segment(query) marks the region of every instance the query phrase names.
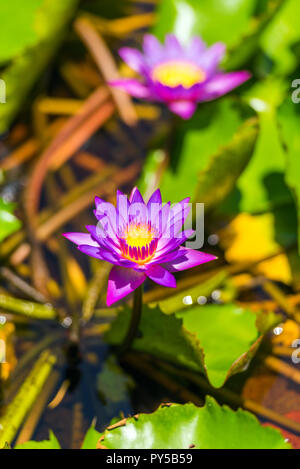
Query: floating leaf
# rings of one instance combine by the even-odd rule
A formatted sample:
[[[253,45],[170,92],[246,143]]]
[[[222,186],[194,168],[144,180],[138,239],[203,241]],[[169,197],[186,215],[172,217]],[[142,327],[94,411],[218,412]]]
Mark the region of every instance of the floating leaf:
[[[13,214],[14,209],[15,205],[11,203],[6,203],[0,196],[0,242],[4,240],[7,237],[12,234],[20,228],[21,223]]]
[[[35,29],[37,36],[33,44],[15,57],[1,75],[6,85],[6,105],[0,105],[0,133],[6,131],[34,83],[55,52],[63,37],[63,33],[66,25],[75,11],[78,4],[78,0],[65,0],[62,2],[59,0],[34,0],[29,1],[40,6],[35,15]],[[19,4],[18,11],[23,13],[24,3],[22,0],[13,0],[12,4]],[[15,16],[13,8],[9,16],[14,22]],[[9,35],[6,40],[11,41],[13,36]],[[10,6],[10,2],[1,2],[9,4]]]
[[[44,449],[51,450],[61,449],[61,447],[56,437],[51,430],[49,433],[49,440],[39,441],[41,442],[35,441],[29,441],[25,443],[16,446],[14,449],[35,449],[40,450]]]
[[[286,182],[293,192],[297,204],[298,226],[298,249],[300,253],[300,161],[299,157],[300,153],[300,142],[299,131],[300,115],[298,107],[294,104],[286,101],[279,110],[279,120],[281,125],[282,135],[286,150],[287,159],[286,178]]]
[[[261,41],[262,48],[275,63],[275,72],[277,73],[286,74],[292,72],[296,67],[298,62],[296,56],[293,52],[292,46],[299,42],[300,38],[299,22],[300,10],[300,4],[298,0],[287,0],[283,3],[283,7],[275,17],[263,35]]]
[[[158,307],[152,308],[144,305],[140,328],[142,336],[134,340],[133,347],[137,350],[149,353],[159,357],[205,373],[214,387],[221,387],[229,376],[245,369],[256,351],[266,330],[274,324],[274,317],[270,314],[262,313],[257,316],[252,312],[232,304],[212,305],[198,306],[170,315],[163,314]],[[131,312],[128,308],[124,308],[112,325],[106,336],[107,341],[115,345],[120,344],[124,338],[129,322]]]
[[[96,431],[93,425],[92,425],[87,432],[84,439],[81,449],[87,450],[88,449],[96,449],[97,445],[97,441],[98,442],[101,435],[98,431]]]
[[[165,171],[159,185],[165,200],[180,200],[188,196],[193,198],[197,187],[197,174],[209,166],[209,162],[213,155],[219,151],[221,146],[229,144],[232,138],[242,123],[245,115],[249,115],[249,108],[240,107],[235,100],[227,97],[215,102],[202,105],[190,120],[181,124],[176,130],[174,137],[174,143],[172,147],[172,160],[169,168]],[[162,156],[160,152],[152,152],[147,160],[146,166],[141,178],[144,184],[151,178],[155,181],[155,171]]]
[[[118,449],[187,449],[191,448],[200,449],[289,449],[290,445],[286,442],[279,431],[268,427],[263,427],[253,415],[241,409],[234,411],[226,406],[220,406],[212,397],[207,396],[205,404],[201,409],[193,404],[173,404],[169,406],[161,406],[151,414],[141,414],[121,422],[119,426],[106,430],[102,435],[99,441],[99,448]]]
[[[235,188],[219,209],[220,212],[231,214],[235,214],[239,212],[246,212],[253,213],[266,211],[273,207],[288,203],[292,201],[290,192],[284,180],[284,174],[286,162],[283,148],[279,133],[277,118],[277,109],[284,98],[285,94],[285,86],[283,82],[279,80],[270,79],[254,85],[245,96],[250,105],[258,112],[260,131],[252,158],[244,171],[239,178]]]
[[[188,0],[163,0],[159,3],[157,15],[158,19],[153,32],[161,39],[164,39],[165,35],[172,32],[176,34],[179,39],[186,42],[195,35],[200,35],[210,44],[217,41],[223,41],[229,45],[234,44],[243,35],[249,24],[250,19],[255,7],[256,0],[235,0],[234,2],[225,0]]]
[[[45,0],[26,0],[26,3],[22,0],[11,0],[6,2],[4,1],[0,3],[0,17],[4,20],[0,32],[0,42],[1,46],[0,51],[0,63],[7,61],[24,51],[28,47],[33,45],[38,39],[39,35],[36,21],[38,14],[38,12]]]
[[[258,128],[256,119],[251,119],[244,124],[235,135],[230,143],[220,148],[216,154],[212,155],[206,167],[198,174],[198,185],[196,190],[195,201],[204,203],[207,210],[219,204],[232,190],[236,181],[247,165],[252,156],[258,133]]]
[[[226,271],[222,270],[201,283],[200,284],[175,294],[166,299],[159,301],[158,305],[163,313],[170,314],[183,309],[184,307],[189,308],[189,304],[196,304],[199,297],[207,297],[218,287],[227,279],[228,275]],[[190,301],[184,302],[183,300],[188,297]]]

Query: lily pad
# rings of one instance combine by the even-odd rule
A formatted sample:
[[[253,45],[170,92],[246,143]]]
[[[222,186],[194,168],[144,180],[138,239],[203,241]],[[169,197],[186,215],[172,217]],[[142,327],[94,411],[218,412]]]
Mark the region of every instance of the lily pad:
[[[15,446],[14,450],[15,449],[61,449],[61,447],[56,437],[51,430],[49,433],[49,440],[39,441],[41,442],[35,441],[29,441],[25,443]]]
[[[277,111],[278,107],[282,102],[285,96],[285,85],[281,80],[269,79],[258,83],[245,94],[245,98],[248,102],[258,114],[260,131],[251,160],[237,181],[236,186],[227,198],[217,210],[222,213],[235,214],[241,212],[256,213],[266,211],[278,206],[289,203],[293,200],[284,179],[284,175],[286,163],[285,156],[280,136],[277,118]]]
[[[291,448],[279,431],[269,427],[263,427],[253,415],[246,411],[240,409],[235,411],[226,406],[220,406],[212,397],[208,396],[205,405],[200,408],[192,404],[174,404],[166,406],[162,405],[153,414],[142,414],[122,421],[103,433],[98,444],[99,448],[116,449],[187,449],[191,448],[200,449],[287,449]]]
[[[33,45],[38,39],[37,18],[38,12],[45,0],[26,0],[26,3],[22,0],[11,0],[9,1],[4,1],[0,3],[0,17],[3,19],[0,31],[0,42],[1,46],[0,51],[0,63],[7,61],[14,57],[16,55],[21,53],[28,47]]]
[[[21,47],[17,54],[15,49],[11,50],[12,59],[2,73],[0,78],[5,82],[6,88],[6,104],[0,106],[0,133],[5,132],[13,120],[20,107],[34,83],[37,79],[54,54],[56,50],[63,38],[65,27],[74,13],[78,4],[78,0],[64,0],[64,2],[57,0],[47,1],[49,0],[29,0],[25,3],[31,3],[39,6],[36,12],[32,12],[34,24],[33,34],[28,36],[30,40],[26,47]],[[15,15],[23,14],[26,9],[22,0],[14,0],[11,2],[0,2],[3,4],[7,4],[7,8],[12,7],[9,17],[14,23],[15,19]],[[14,44],[14,33],[7,31],[7,36],[6,40]],[[19,5],[17,9],[15,5]]]
[[[299,157],[300,151],[300,141],[299,132],[300,114],[296,104],[285,102],[279,111],[279,119],[281,126],[282,136],[285,146],[287,158],[286,182],[291,189],[297,205],[298,223],[298,248],[300,253],[300,176],[300,161]]]
[[[214,387],[221,387],[230,376],[246,369],[259,346],[264,333],[280,319],[272,313],[261,313],[257,315],[232,303],[224,305],[213,305],[197,306],[169,315],[162,313],[158,306],[151,308],[144,304],[140,327],[141,337],[135,339],[132,348],[204,373]],[[106,335],[107,342],[116,345],[121,344],[127,330],[131,313],[129,308],[125,307],[114,322]]]
[[[256,4],[256,0],[235,0],[234,2],[226,0],[162,0],[159,4],[157,17],[158,19],[153,32],[162,40],[167,33],[174,32],[182,41],[188,41],[193,35],[200,35],[210,44],[217,41],[223,41],[229,45],[234,44],[244,33],[247,29]]]
[[[236,139],[239,138],[239,131],[244,132],[242,125],[245,118],[253,113],[250,107],[242,106],[234,99],[229,96],[212,103],[202,104],[190,120],[179,125],[174,134],[174,143],[172,147],[172,159],[170,165],[163,173],[160,183],[160,188],[165,200],[181,200],[189,195],[193,200],[198,186],[198,173],[203,171],[202,179],[206,180],[207,170],[215,159],[216,154],[218,161],[222,161],[224,148],[224,160],[231,163],[231,168],[238,168],[232,173],[238,176],[252,154],[251,149],[252,142],[244,141],[245,146],[241,155],[237,158],[234,144],[238,147]],[[141,187],[143,188],[155,178],[153,174],[159,163],[160,152],[152,152],[147,159],[145,167],[141,177]],[[226,165],[224,164],[218,172],[226,179]],[[229,144],[229,150],[226,149]],[[204,200],[196,199],[202,202]]]

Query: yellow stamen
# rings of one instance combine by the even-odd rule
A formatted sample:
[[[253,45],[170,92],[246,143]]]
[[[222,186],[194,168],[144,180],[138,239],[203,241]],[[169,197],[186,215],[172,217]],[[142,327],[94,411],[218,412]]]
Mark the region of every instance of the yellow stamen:
[[[126,240],[127,245],[133,247],[144,247],[146,246],[152,241],[153,237],[153,232],[149,229],[148,225],[140,224],[133,224],[129,226],[125,229],[124,236]]]
[[[155,67],[152,72],[152,79],[172,88],[181,85],[185,88],[191,88],[194,84],[203,82],[206,78],[206,75],[204,71],[196,65],[186,61],[175,61],[175,60],[159,64]]]

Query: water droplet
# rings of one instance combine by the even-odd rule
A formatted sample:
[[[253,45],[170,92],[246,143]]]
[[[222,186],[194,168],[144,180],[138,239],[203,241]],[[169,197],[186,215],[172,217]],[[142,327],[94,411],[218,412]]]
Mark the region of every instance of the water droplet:
[[[279,335],[283,332],[283,328],[279,326],[275,328],[274,327],[273,333],[278,336]]]
[[[62,326],[65,328],[69,328],[71,326],[72,322],[72,318],[70,317],[66,317],[62,322]]]
[[[216,290],[212,292],[211,297],[213,300],[217,302],[220,301],[221,297],[221,292],[220,290]]]
[[[204,296],[199,296],[197,300],[197,303],[201,305],[203,305],[207,303],[207,298]]]
[[[217,234],[213,234],[208,236],[208,243],[213,246],[217,245],[219,242],[219,236]]]
[[[5,324],[7,320],[5,316],[0,316],[0,325],[4,325]]]
[[[183,304],[188,305],[189,305],[193,304],[193,300],[191,296],[185,296],[183,299]]]

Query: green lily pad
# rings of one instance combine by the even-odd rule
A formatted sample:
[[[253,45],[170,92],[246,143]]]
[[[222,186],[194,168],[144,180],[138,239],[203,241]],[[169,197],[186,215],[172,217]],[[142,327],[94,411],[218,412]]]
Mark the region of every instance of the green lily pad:
[[[98,431],[96,431],[93,425],[92,425],[87,432],[84,439],[81,449],[87,450],[88,449],[96,449],[97,445],[98,442],[101,435]]]
[[[298,248],[300,253],[300,161],[299,157],[300,153],[300,141],[299,132],[300,114],[297,105],[290,102],[286,101],[279,110],[279,120],[281,125],[282,137],[285,145],[287,160],[286,176],[285,177],[286,182],[291,189],[294,195],[297,206],[298,224]]]
[[[236,181],[248,164],[252,156],[258,134],[258,127],[256,118],[247,120],[245,123],[234,136],[231,142],[227,145],[220,148],[216,154],[212,155],[207,165],[198,175],[198,185],[196,190],[195,201],[204,203],[206,211],[217,206],[230,193],[234,186]]]
[[[14,450],[15,449],[61,449],[61,447],[56,437],[51,430],[49,433],[49,440],[39,441],[41,442],[35,441],[29,441],[25,443],[15,446]]]
[[[246,369],[259,346],[264,333],[280,319],[272,313],[261,313],[257,315],[234,304],[212,305],[197,306],[169,315],[164,314],[157,306],[152,308],[144,305],[140,326],[141,336],[133,341],[133,348],[139,351],[146,352],[158,357],[204,373],[214,387],[221,387],[230,376]],[[121,343],[126,333],[131,313],[130,308],[126,307],[119,314],[106,335],[106,340],[113,345],[117,345]]]
[[[230,97],[226,97],[215,102],[202,104],[192,118],[188,121],[180,123],[174,134],[174,143],[172,147],[172,159],[169,167],[164,172],[159,185],[165,200],[179,201],[189,195],[193,200],[198,184],[197,174],[207,169],[215,154],[222,153],[223,146],[230,145],[233,137],[239,130],[245,118],[253,112],[249,107],[240,105],[236,100]],[[141,178],[139,186],[143,189],[155,179],[154,173],[159,165],[160,152],[152,152],[147,159]],[[233,167],[242,165],[246,151],[238,159],[233,151],[231,163]]]
[[[11,49],[12,59],[2,73],[0,78],[5,82],[6,88],[6,103],[0,106],[0,133],[5,132],[13,120],[20,107],[34,83],[50,60],[53,56],[63,37],[65,27],[74,13],[78,4],[78,0],[65,0],[62,2],[59,0],[28,0],[24,3],[40,5],[36,11],[31,10],[31,15],[33,15],[34,26],[33,33],[28,36],[29,43],[24,47],[20,41],[20,50]],[[10,13],[6,18],[15,21],[15,15],[22,15],[26,9],[22,0],[14,0],[11,2],[0,2],[7,5],[8,9],[12,4],[12,9]],[[14,45],[14,33],[7,31],[6,42],[10,42]],[[26,18],[27,13],[24,13]]]
[[[114,449],[187,449],[191,448],[200,449],[291,449],[290,445],[285,442],[284,438],[278,430],[268,427],[263,427],[253,415],[246,411],[240,409],[235,411],[226,406],[220,406],[212,397],[208,396],[205,405],[200,408],[192,404],[174,404],[166,406],[162,405],[153,414],[142,414],[122,421],[119,426],[106,430],[102,435],[99,441],[101,448]]]
[[[288,74],[292,72],[298,64],[298,60],[296,55],[293,50],[293,46],[299,42],[300,38],[299,20],[300,12],[300,4],[298,0],[286,0],[283,4],[282,8],[274,18],[264,33],[261,39],[261,45],[264,52],[275,62],[274,72],[281,74]]]
[[[188,41],[193,35],[200,35],[210,44],[217,41],[223,41],[229,45],[234,44],[244,33],[248,28],[250,19],[255,7],[256,0],[235,0],[234,2],[225,0],[163,0],[159,3],[157,15],[158,19],[153,32],[162,40],[167,33],[174,32],[182,41]]]
[[[7,237],[12,234],[16,231],[21,227],[21,222],[15,217],[13,213],[15,205],[11,203],[7,203],[0,197],[0,242],[3,241]]]
[[[284,180],[284,175],[286,163],[284,151],[280,136],[277,118],[277,111],[278,107],[283,101],[285,94],[285,84],[280,80],[276,80],[272,78],[255,84],[245,95],[245,99],[258,112],[260,130],[252,157],[246,168],[238,179],[235,187],[228,197],[217,210],[222,213],[235,214],[241,212],[256,213],[266,211],[278,206],[292,202],[291,194]]]
[[[0,31],[0,63],[7,61],[24,51],[28,47],[33,45],[38,39],[38,32],[36,20],[37,18],[38,12],[45,0],[26,0],[26,3],[22,0],[11,0],[9,1],[2,1],[0,4],[0,17],[3,19]]]

